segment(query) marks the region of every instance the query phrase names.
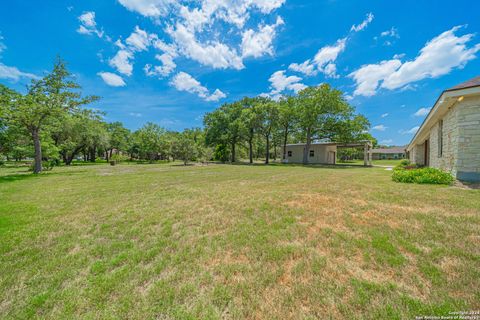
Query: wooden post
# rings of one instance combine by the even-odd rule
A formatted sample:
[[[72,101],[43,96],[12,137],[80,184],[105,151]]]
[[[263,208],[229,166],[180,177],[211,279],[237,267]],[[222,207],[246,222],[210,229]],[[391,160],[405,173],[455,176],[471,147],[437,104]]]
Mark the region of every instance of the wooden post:
[[[373,147],[370,141],[368,144],[369,152],[368,150],[369,166],[372,166],[372,152],[371,152]]]
[[[368,166],[368,143],[365,143],[364,148],[364,166]]]

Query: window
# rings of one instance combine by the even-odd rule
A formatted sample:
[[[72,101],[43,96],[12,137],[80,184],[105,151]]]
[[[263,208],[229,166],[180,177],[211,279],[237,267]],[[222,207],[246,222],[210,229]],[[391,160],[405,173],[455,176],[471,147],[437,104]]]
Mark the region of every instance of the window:
[[[309,156],[312,157],[314,157],[314,150],[310,150],[309,152]]]
[[[439,121],[438,132],[438,157],[442,157],[443,155],[443,120],[441,120]]]
[[[288,151],[288,157],[292,157],[292,151]]]

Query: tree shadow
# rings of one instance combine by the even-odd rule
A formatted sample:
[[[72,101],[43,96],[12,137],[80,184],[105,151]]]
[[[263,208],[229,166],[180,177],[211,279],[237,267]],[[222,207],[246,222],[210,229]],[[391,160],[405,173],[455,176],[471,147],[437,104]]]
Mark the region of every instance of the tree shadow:
[[[259,163],[239,162],[231,163],[231,165],[244,166],[259,166],[282,167],[299,167],[313,169],[355,169],[370,168],[373,166],[364,166],[360,164],[345,164],[341,163],[333,164],[312,164],[290,163],[284,163],[274,162],[267,164],[263,163]]]
[[[0,176],[0,184],[5,183],[20,181],[27,180],[39,179],[44,177],[51,176],[59,175],[70,176],[81,174],[87,171],[85,170],[77,170],[74,172],[51,172],[51,171],[38,174],[33,174],[32,172],[28,171],[17,171],[17,173],[10,174],[2,176]]]

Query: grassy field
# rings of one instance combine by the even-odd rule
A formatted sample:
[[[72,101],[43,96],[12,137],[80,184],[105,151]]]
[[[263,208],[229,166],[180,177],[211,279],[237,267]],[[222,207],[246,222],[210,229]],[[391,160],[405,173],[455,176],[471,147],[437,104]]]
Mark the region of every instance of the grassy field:
[[[453,187],[398,184],[391,182],[391,172],[380,168],[347,167],[212,165],[207,166],[137,165],[103,165],[63,167],[39,176],[25,175],[25,169],[0,169],[0,319],[46,318],[51,319],[318,319],[403,319],[421,315],[441,315],[449,312],[480,309],[480,190],[466,190]]]
[[[402,160],[400,159],[396,160],[372,160],[372,165],[377,166],[395,166],[399,165]],[[361,165],[365,164],[363,160],[350,160],[344,163],[338,161],[338,164],[360,165]]]

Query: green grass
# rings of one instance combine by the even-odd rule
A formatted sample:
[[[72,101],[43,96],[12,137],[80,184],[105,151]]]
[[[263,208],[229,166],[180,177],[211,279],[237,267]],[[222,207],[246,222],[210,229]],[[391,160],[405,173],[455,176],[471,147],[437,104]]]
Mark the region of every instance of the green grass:
[[[399,159],[395,160],[372,160],[372,164],[375,166],[390,166],[394,167],[398,165],[399,165],[402,160],[403,159]],[[337,162],[339,164],[364,165],[364,160],[349,160],[345,162],[340,162],[338,159]]]
[[[315,319],[319,318],[352,319],[403,319],[423,315],[446,315],[451,311],[476,310],[480,309],[480,191],[443,186],[398,184],[391,181],[391,172],[380,168],[279,165],[236,165],[180,166],[168,164],[128,164],[113,166],[100,164],[89,166],[60,167],[39,176],[28,175],[25,168],[0,168],[0,319],[69,319],[73,318],[96,319]]]

